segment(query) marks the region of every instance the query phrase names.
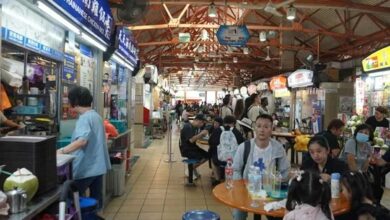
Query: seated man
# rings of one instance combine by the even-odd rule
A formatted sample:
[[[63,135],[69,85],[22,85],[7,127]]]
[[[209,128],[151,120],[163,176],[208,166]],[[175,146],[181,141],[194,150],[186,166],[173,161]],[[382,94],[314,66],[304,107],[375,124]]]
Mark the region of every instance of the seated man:
[[[265,169],[271,172],[275,169],[280,172],[284,181],[288,180],[288,171],[290,167],[290,163],[287,158],[283,145],[277,141],[271,138],[273,127],[273,118],[269,115],[263,114],[258,116],[255,122],[255,129],[256,137],[250,140],[250,146],[245,143],[240,144],[233,160],[233,168],[234,170],[233,179],[248,179],[249,167],[260,158],[264,161]],[[233,212],[234,220],[245,220],[247,217],[247,213],[236,209]],[[244,149],[248,146],[250,149]]]
[[[202,164],[207,161],[209,157],[208,152],[199,147],[196,143],[196,141],[209,134],[207,130],[203,130],[199,132],[200,128],[204,127],[205,122],[206,120],[203,114],[198,114],[195,118],[192,123],[190,122],[186,122],[183,127],[180,133],[180,150],[183,157],[187,157],[189,159],[196,159],[200,162],[194,165],[194,172],[195,178],[200,177],[196,169],[198,167]]]
[[[217,158],[219,158],[218,151],[218,147],[221,143],[221,136],[222,132],[223,132],[221,127],[219,127],[215,129],[214,130],[210,137],[209,141],[210,151],[209,149],[210,155],[212,159],[212,166],[216,181],[213,182],[213,186],[219,183],[220,181],[224,179],[224,173],[222,168],[226,166],[226,161],[222,161]],[[235,127],[236,120],[234,116],[228,115],[223,120],[223,127],[224,131],[229,132],[232,127],[232,132],[236,140],[237,145],[232,147],[238,148],[236,147],[243,142],[244,142],[244,138],[242,135]],[[228,140],[231,144],[235,141],[231,141]],[[232,157],[235,155],[231,155]]]

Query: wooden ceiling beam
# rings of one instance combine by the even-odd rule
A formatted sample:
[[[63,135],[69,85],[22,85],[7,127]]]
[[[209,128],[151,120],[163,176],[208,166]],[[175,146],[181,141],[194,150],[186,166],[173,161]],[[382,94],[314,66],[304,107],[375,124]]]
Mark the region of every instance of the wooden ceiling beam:
[[[357,11],[369,13],[379,13],[390,14],[390,8],[386,7],[376,6],[348,1],[341,1],[319,0],[314,1],[312,0],[297,0],[292,4],[297,8],[307,8],[314,9],[312,8],[331,9],[339,9],[344,10]],[[259,10],[263,9],[270,0],[258,0],[254,3],[244,4],[239,0],[213,0],[214,4],[217,6],[224,6],[228,5],[231,7],[238,7],[246,9],[250,9]],[[150,0],[149,2],[151,5],[163,3],[173,5],[183,5],[187,4],[207,6],[212,2],[209,0],[188,1],[186,0],[169,0],[171,1],[163,0],[165,1],[157,0]]]

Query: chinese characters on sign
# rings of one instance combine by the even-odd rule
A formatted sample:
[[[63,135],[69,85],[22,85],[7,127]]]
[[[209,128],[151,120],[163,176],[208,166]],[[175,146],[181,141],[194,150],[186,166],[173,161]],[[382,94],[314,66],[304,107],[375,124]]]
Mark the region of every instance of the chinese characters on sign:
[[[61,10],[67,12],[65,13],[76,22],[79,23],[97,35],[105,42],[109,45],[111,36],[113,29],[113,17],[108,2],[105,0],[53,0],[55,6]]]
[[[117,32],[117,44],[118,52],[128,61],[134,65],[136,64],[138,59],[137,50],[136,46],[135,39],[132,34],[131,31],[126,28],[122,27],[118,27]]]

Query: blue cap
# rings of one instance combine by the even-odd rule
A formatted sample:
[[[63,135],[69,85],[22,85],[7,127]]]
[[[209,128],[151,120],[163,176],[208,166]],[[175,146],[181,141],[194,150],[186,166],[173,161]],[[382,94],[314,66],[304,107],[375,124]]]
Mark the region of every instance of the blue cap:
[[[331,175],[331,179],[334,179],[339,180],[341,176],[340,173],[332,173]]]

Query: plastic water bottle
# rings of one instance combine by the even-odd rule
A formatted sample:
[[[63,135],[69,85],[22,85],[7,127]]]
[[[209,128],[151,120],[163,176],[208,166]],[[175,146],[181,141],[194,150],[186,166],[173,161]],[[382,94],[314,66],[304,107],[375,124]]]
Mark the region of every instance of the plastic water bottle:
[[[272,186],[272,194],[277,197],[279,197],[280,196],[282,180],[282,176],[280,172],[278,171],[276,172],[275,172],[273,176],[271,177],[273,177]]]
[[[230,157],[227,161],[227,164],[225,168],[225,184],[227,189],[229,189],[233,188],[233,162],[231,158]]]
[[[248,189],[249,194],[253,194],[254,192],[254,183],[255,185],[254,178],[255,166],[253,165],[251,165],[249,169],[248,176],[247,191]]]
[[[340,173],[332,173],[331,176],[331,194],[332,198],[339,198],[340,194]]]
[[[255,197],[260,197],[260,195],[262,188],[262,180],[261,171],[259,167],[255,167],[254,176],[253,174],[254,187],[254,191]]]

